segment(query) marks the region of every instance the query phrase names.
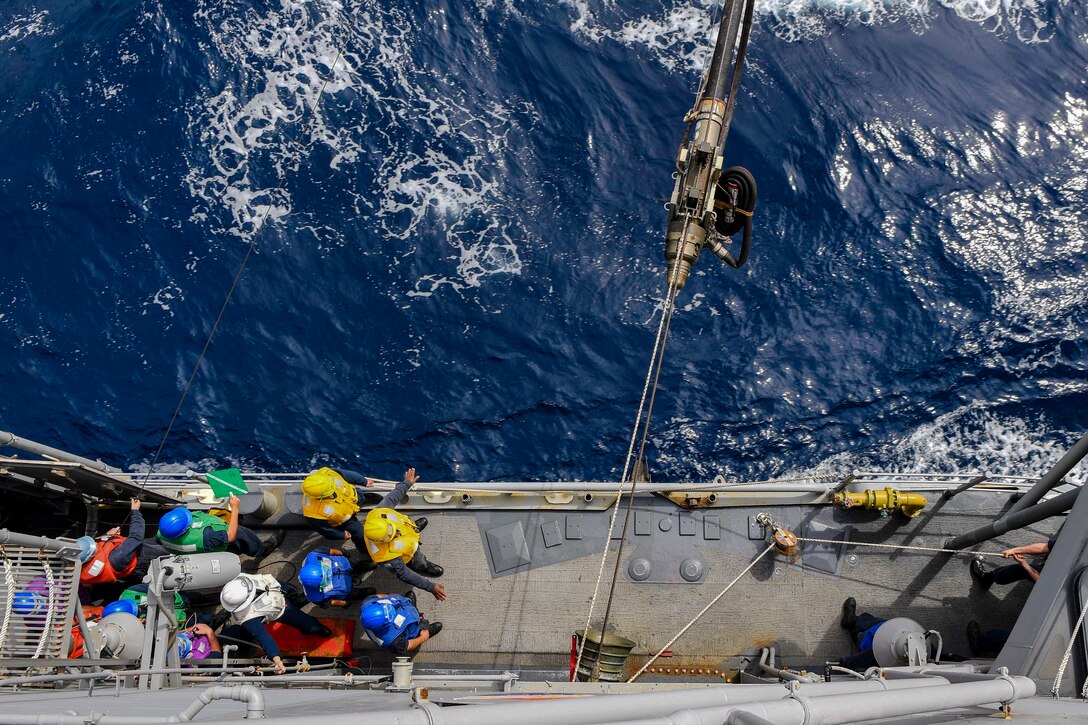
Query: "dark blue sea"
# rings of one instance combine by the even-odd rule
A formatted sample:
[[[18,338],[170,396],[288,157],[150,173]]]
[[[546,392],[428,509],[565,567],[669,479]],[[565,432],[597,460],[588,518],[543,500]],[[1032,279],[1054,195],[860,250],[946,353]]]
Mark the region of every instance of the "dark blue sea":
[[[0,17],[0,429],[128,468],[149,466],[248,248],[251,253],[156,466],[297,471],[331,463],[390,478],[414,464],[424,480],[616,480],[622,471],[664,298],[664,200],[719,10],[712,0],[208,0],[6,0]],[[760,184],[751,261],[735,271],[704,252],[673,320],[646,452],[653,480],[755,479],[876,467],[904,471],[1041,472],[1086,430],[1088,402],[1088,16],[1075,0],[760,0],[726,160],[750,168]]]

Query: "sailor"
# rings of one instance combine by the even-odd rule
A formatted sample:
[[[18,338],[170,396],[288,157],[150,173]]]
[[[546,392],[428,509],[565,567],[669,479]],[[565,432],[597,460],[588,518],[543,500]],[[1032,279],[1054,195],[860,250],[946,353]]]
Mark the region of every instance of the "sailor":
[[[168,554],[163,548],[151,542],[145,542],[145,523],[140,510],[141,501],[132,497],[130,504],[130,520],[128,526],[128,536],[122,538],[120,527],[111,528],[104,536],[96,538],[85,536],[76,540],[81,549],[80,559],[83,563],[80,575],[80,585],[88,587],[128,580],[139,580],[146,574],[150,560]]]
[[[377,494],[363,490],[372,483],[359,473],[345,469],[337,470],[324,466],[307,476],[302,484],[303,515],[308,525],[316,532],[328,539],[342,541],[352,539],[361,552],[365,549],[363,525],[355,515],[361,508],[360,504],[370,498],[372,503],[380,498]]]
[[[438,601],[445,601],[446,595],[443,585],[434,583],[425,577],[440,577],[444,571],[443,567],[428,561],[420,549],[419,533],[422,527],[407,516],[395,510],[409,490],[419,479],[412,467],[406,472],[404,480],[396,485],[380,502],[377,507],[368,512],[364,525],[364,531],[368,553],[374,562],[383,566],[405,583],[432,593]]]
[[[981,557],[975,557],[970,564],[970,572],[972,577],[984,590],[988,590],[993,584],[1006,585],[1025,580],[1037,582],[1045,560],[1033,567],[1026,557],[1045,557],[1051,552],[1056,541],[1056,537],[1045,541],[1008,549],[1001,552],[1002,558],[1013,559],[1018,563],[996,568],[988,571],[982,561]]]
[[[406,596],[391,594],[379,594],[367,598],[362,604],[360,610],[360,621],[368,638],[379,646],[390,650],[398,655],[406,655],[414,652],[426,641],[440,632],[442,628],[441,622],[428,622],[416,608],[415,593],[410,591]]]
[[[303,612],[287,600],[283,587],[280,582],[270,575],[240,574],[225,585],[220,595],[220,601],[224,609],[229,613],[232,624],[223,630],[222,636],[245,639],[256,642],[273,662],[276,674],[282,674],[287,671],[280,656],[280,649],[266,628],[265,624],[277,620],[306,634],[327,637],[331,635],[331,630],[313,617]]]
[[[141,583],[132,586],[121,592],[119,599],[111,604],[106,605],[106,609],[122,605],[123,609],[114,609],[110,611],[128,611],[142,620],[147,616],[148,602],[148,584]],[[171,602],[174,608],[175,619],[179,626],[184,624],[188,618],[186,610],[190,608],[187,603],[184,595],[180,592],[174,591],[172,599],[165,595],[159,600],[164,604]]]
[[[230,520],[226,522],[216,516],[200,511],[190,511],[184,507],[177,507],[164,514],[160,520],[157,539],[168,552],[175,554],[229,551],[250,556],[252,560],[246,562],[243,568],[249,571],[255,571],[263,559],[281,543],[284,537],[282,532],[273,535],[270,539],[263,541],[252,530],[239,525],[239,515],[240,499],[232,494],[229,498]]]
[[[839,659],[840,666],[861,672],[873,667],[879,666],[874,651],[873,644],[878,631],[887,621],[866,612],[858,615],[855,597],[849,597],[843,602],[840,626],[850,631],[852,640],[858,649],[858,653]],[[963,661],[965,657],[951,652],[945,652],[942,659],[948,661]],[[934,657],[932,643],[927,640],[927,657]]]
[[[374,594],[376,590],[372,588],[353,587],[352,582],[353,570],[350,561],[337,550],[319,550],[307,554],[299,571],[299,578],[308,602],[322,605],[345,606],[349,600],[358,600]]]
[[[880,626],[884,624],[886,620],[878,618],[866,612],[858,615],[856,611],[856,601],[854,597],[849,597],[844,602],[842,616],[840,622],[841,627],[850,631],[853,643],[857,646],[859,652],[840,659],[839,665],[849,669],[861,672],[878,665],[873,649],[873,640]]]
[[[188,653],[182,658],[195,659],[218,659],[222,657],[222,648],[217,636],[208,624],[199,623],[180,632],[178,636],[186,638],[189,643]]]

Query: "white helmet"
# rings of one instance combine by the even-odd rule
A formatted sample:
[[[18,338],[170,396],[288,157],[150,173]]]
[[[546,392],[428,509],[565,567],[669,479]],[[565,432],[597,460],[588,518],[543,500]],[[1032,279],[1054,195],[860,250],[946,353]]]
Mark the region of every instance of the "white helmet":
[[[257,583],[251,577],[245,574],[241,574],[225,585],[221,592],[220,599],[222,606],[229,612],[233,613],[250,604],[258,596]]]

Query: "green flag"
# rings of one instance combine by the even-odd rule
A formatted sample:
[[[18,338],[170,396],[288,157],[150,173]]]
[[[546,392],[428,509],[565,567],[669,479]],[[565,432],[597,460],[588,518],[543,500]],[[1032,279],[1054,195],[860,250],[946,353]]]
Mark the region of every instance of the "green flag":
[[[248,492],[240,471],[236,468],[230,468],[207,473],[206,478],[214,494],[220,497],[225,497],[231,494],[240,495]]]

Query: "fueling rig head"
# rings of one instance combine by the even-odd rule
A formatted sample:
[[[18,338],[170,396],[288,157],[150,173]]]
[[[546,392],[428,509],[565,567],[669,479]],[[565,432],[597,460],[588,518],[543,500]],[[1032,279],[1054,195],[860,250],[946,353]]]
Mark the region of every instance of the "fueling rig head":
[[[690,124],[677,154],[674,191],[666,207],[669,215],[664,254],[670,288],[678,291],[683,288],[701,250],[705,247],[730,266],[738,268],[746,262],[750,250],[752,219],[757,193],[755,181],[749,170],[736,166],[723,170],[724,150],[737,94],[752,17],[754,0],[726,0],[714,51],[696,106],[685,120]],[[740,230],[743,234],[740,252],[735,257],[726,246]],[[739,45],[736,39],[743,24]]]

